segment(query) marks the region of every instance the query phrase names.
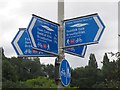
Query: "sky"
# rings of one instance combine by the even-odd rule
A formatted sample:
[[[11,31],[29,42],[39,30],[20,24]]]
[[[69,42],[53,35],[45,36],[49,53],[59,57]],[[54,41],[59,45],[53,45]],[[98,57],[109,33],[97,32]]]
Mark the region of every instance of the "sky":
[[[90,45],[88,47],[84,58],[79,57],[67,54],[65,54],[65,58],[69,61],[71,67],[74,68],[84,66],[86,66],[88,63],[90,53],[94,53],[99,67],[103,66],[102,65],[101,61],[103,60],[103,57],[105,53],[110,52],[117,52],[118,50],[118,0],[89,0],[64,0],[65,2],[64,11],[65,9],[64,15],[64,19],[68,19],[82,16],[91,14],[98,13],[98,14],[105,25],[106,27],[104,31],[98,44]],[[57,12],[58,14],[57,9],[57,0],[25,0],[0,0],[0,43],[0,47],[3,47],[5,52],[5,55],[8,57],[17,56],[14,49],[11,44],[11,42],[20,28],[27,28],[32,16],[32,14],[35,14],[42,17],[50,20],[57,23],[57,17],[58,19]],[[54,64],[55,60],[55,58],[47,57],[43,57],[45,58],[40,58],[41,63],[48,64]],[[114,59],[108,55],[111,60]]]

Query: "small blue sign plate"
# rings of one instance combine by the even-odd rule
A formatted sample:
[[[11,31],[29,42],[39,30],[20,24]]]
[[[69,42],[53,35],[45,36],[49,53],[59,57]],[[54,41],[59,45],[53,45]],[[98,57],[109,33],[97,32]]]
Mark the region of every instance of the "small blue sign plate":
[[[28,38],[28,34],[25,28],[20,28],[20,29],[16,35],[12,42],[12,44],[16,52],[19,57],[28,56],[30,57],[31,55],[31,57],[36,56],[46,57],[49,56],[54,56],[43,52],[41,52],[32,48],[32,45],[29,36]]]
[[[71,78],[71,73],[70,66],[67,60],[62,60],[60,67],[60,75],[61,81],[64,86],[68,86],[70,84]]]
[[[83,45],[81,46],[77,46],[73,47],[65,48],[65,52],[69,54],[70,54],[84,58],[86,52],[87,46],[88,45]]]
[[[65,39],[64,43],[65,41],[64,45],[65,47],[69,47],[81,45],[87,45],[91,44],[98,43],[103,32],[105,27],[103,23],[98,15],[99,14],[94,14],[86,16],[85,16],[72,19],[64,20],[64,39],[65,37],[64,41]]]
[[[49,53],[54,55],[58,55],[58,34],[59,24],[53,22],[40,17],[35,15],[33,15],[29,25],[27,29],[30,39],[32,43],[33,48],[34,48],[41,51]]]

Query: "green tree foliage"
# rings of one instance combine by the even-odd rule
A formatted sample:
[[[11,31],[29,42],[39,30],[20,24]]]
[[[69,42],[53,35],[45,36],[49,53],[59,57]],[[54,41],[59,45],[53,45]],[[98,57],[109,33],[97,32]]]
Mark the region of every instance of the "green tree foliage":
[[[107,78],[109,74],[110,63],[108,57],[106,52],[103,58],[103,60],[102,64],[103,62],[102,71],[104,78],[108,79]]]
[[[98,77],[98,71],[97,67],[98,67],[96,59],[94,54],[90,54],[88,66],[87,66],[84,68],[85,67],[77,68],[73,70],[72,71],[73,75],[72,73],[72,78],[73,78],[71,83],[72,85],[70,86],[76,86],[82,88],[89,88],[93,86],[93,84],[99,82],[97,81]]]
[[[25,81],[24,84],[30,88],[56,88],[57,87],[54,82],[55,81],[48,79],[50,78],[44,77],[38,77],[38,78]]]
[[[72,76],[71,87],[76,86],[76,87],[85,88],[116,88],[120,87],[120,69],[119,65],[120,63],[120,59],[119,57],[116,61],[114,60],[110,62],[110,61],[108,57],[106,52],[103,58],[103,65],[101,69],[98,69],[98,67],[96,59],[94,54],[90,54],[88,66],[77,68],[73,70],[72,71]]]
[[[40,62],[39,58],[30,59],[24,58],[18,58],[14,57],[10,58],[5,57],[4,53],[3,51],[3,56],[2,60],[3,60],[2,70],[3,78],[2,76],[3,84],[3,88],[51,88],[56,87],[54,80],[54,73],[55,67],[51,64],[45,65],[40,63]],[[114,54],[112,55],[116,55],[117,59],[118,60],[112,60],[110,61],[107,55],[107,53],[106,52],[103,58],[103,65],[101,69],[98,68],[97,60],[96,59],[94,54],[90,54],[88,65],[87,65],[84,67],[80,67],[73,69],[71,67],[71,82],[69,86],[67,88],[73,87],[86,88],[120,88],[120,53]]]
[[[46,64],[45,70],[46,76],[50,78],[50,79],[54,79],[54,66],[52,64],[48,64],[47,66]]]
[[[98,65],[94,54],[90,54],[89,60],[90,58],[88,65],[89,68],[92,68],[97,69]]]
[[[3,79],[3,83],[5,80],[16,81],[17,81],[17,77],[18,78],[16,74],[16,70],[14,68],[8,60],[3,60],[2,71],[2,75],[4,76]]]
[[[118,76],[117,72],[118,74],[117,69],[117,65],[115,61],[114,60],[110,62],[106,53],[105,54],[103,60],[102,72],[104,79],[105,82],[108,82],[118,77],[117,74]]]
[[[35,58],[31,60],[32,59],[23,58],[25,59],[21,58],[17,58],[15,57],[9,58],[5,57],[4,52],[3,53],[3,59],[2,57],[3,63],[2,68],[3,78],[2,76],[3,84],[3,88],[19,88],[21,87],[26,88],[29,86],[25,85],[24,81],[25,82],[27,80],[33,79],[34,77],[34,79],[40,76],[41,76],[42,79],[42,76],[52,78],[50,79],[54,80],[54,67],[51,63],[49,66],[49,64],[47,65],[41,64],[39,58]],[[47,81],[46,82],[47,84]]]
[[[117,80],[120,81],[120,51],[117,56],[118,58],[116,62],[117,70],[117,75],[116,73],[117,77]],[[120,84],[119,87],[120,89]]]
[[[117,62],[118,69],[117,76],[118,74],[118,78],[117,78],[119,82],[119,89],[120,87],[120,58]]]
[[[26,83],[19,81],[15,82],[9,81],[11,80],[6,80],[6,81],[2,83],[2,86],[3,90],[7,90],[5,89],[10,90],[6,88],[30,88],[25,84]],[[16,89],[16,90],[17,90],[18,89]]]

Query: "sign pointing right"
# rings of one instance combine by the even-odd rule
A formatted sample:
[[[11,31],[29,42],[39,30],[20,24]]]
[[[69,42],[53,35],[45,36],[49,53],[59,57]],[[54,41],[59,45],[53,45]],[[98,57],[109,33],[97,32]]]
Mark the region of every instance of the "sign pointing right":
[[[82,45],[87,45],[91,44],[98,43],[103,32],[105,27],[103,23],[98,15],[99,14],[91,14],[93,15],[89,15],[81,17],[71,19],[65,20],[64,21],[64,34],[65,32],[64,36],[65,40],[64,38],[65,41],[63,42],[65,42],[64,46],[67,47],[77,46]]]

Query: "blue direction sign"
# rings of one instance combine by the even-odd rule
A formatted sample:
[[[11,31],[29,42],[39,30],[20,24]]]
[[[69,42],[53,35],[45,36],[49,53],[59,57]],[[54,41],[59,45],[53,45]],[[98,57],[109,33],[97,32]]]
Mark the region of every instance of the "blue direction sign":
[[[81,46],[77,46],[73,47],[65,48],[65,52],[70,54],[75,55],[81,57],[85,58],[84,57],[86,52],[87,46],[88,45],[83,45]]]
[[[12,42],[12,44],[16,52],[19,57],[28,56],[33,56],[31,57],[36,56],[42,56],[40,57],[44,56],[42,57],[50,56],[54,56],[52,55],[38,51],[39,50],[32,49],[32,47],[30,39],[28,36],[28,34],[26,30],[24,29],[26,28],[20,28],[20,29],[16,35]]]
[[[41,51],[49,53],[54,55],[58,55],[58,32],[59,24],[53,22],[40,17],[35,15],[33,15],[29,25],[27,29],[30,39],[32,43],[33,48],[34,48]]]
[[[71,80],[71,75],[70,66],[67,60],[62,60],[60,67],[60,75],[61,81],[64,86],[68,86]]]
[[[72,19],[64,20],[64,36],[65,40],[64,38],[65,41],[64,46],[67,47],[82,45],[86,45],[91,44],[98,43],[103,32],[105,27],[103,23],[98,15],[99,14],[93,14],[91,15],[85,16]]]

